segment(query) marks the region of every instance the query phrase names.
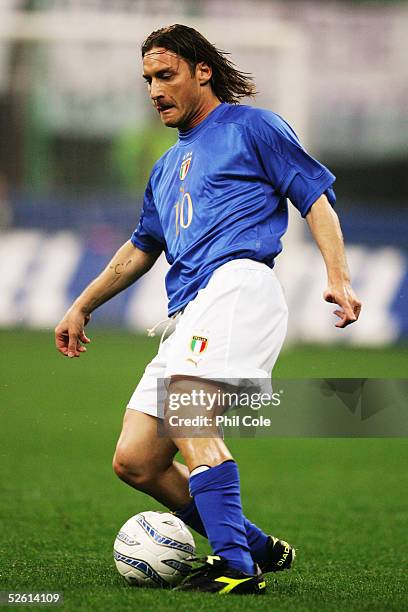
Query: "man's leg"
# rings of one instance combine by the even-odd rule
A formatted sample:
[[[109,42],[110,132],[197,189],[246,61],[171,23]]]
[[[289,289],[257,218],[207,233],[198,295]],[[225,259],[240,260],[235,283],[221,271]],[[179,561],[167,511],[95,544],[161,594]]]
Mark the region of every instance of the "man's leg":
[[[190,473],[189,485],[190,491],[215,555],[223,557],[231,568],[249,574],[255,574],[256,570],[248,542],[241,502],[238,467],[221,437],[215,422],[215,417],[223,408],[208,402],[208,398],[217,398],[220,384],[189,377],[173,376],[170,383],[168,397],[172,399],[172,403],[166,404],[164,419],[165,428],[184,458]],[[191,422],[191,418],[201,424],[192,428],[186,428],[181,424]],[[177,421],[182,427],[175,425],[173,414],[177,407]],[[183,398],[183,402],[173,403],[176,398]],[[185,401],[190,398],[190,402]]]
[[[169,438],[162,438],[157,436],[157,418],[136,410],[128,409],[125,413],[122,430],[117,445],[113,461],[113,468],[116,474],[129,485],[148,494],[173,511],[189,504],[191,500],[188,489],[188,468],[180,463],[172,461],[178,449]]]
[[[230,566],[248,574],[255,574],[255,569],[248,542],[241,502],[238,469],[223,441],[219,438],[195,439],[179,439],[174,440],[186,461],[190,471],[190,491],[203,523],[214,553],[227,559]]]
[[[173,459],[178,449],[171,439],[157,436],[157,418],[133,409],[128,409],[125,413],[122,430],[117,445],[113,461],[114,472],[127,484],[151,496],[177,514],[184,522],[206,538],[206,531],[194,501],[189,492],[189,468]],[[268,559],[267,536],[244,516],[244,521],[248,544],[254,561],[262,565]],[[225,446],[211,449],[206,449],[195,444],[201,439],[193,439],[186,451],[194,462],[200,461],[199,457],[204,456],[207,464],[215,465],[232,458]]]

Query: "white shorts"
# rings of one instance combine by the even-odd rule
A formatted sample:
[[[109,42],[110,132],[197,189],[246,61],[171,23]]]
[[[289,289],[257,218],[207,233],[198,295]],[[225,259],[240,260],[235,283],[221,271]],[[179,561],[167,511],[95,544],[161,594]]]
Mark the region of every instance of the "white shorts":
[[[265,264],[247,259],[237,259],[224,264],[214,272],[209,282],[186,307],[183,312],[174,317],[174,331],[160,346],[157,354],[147,366],[143,375],[130,400],[127,407],[154,416],[163,416],[163,394],[158,400],[157,381],[176,375],[191,376],[245,386],[250,381],[265,380],[265,389],[270,389],[271,373],[286,335],[287,321],[287,307],[281,286],[274,272]]]

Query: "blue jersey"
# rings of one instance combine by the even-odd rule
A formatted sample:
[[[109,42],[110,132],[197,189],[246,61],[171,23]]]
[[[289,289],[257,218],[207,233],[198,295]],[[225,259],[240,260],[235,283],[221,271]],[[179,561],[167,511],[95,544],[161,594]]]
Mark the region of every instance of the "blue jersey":
[[[247,106],[221,103],[196,128],[180,133],[178,142],[164,154],[154,166],[146,189],[139,223],[131,238],[133,244],[145,252],[164,251],[171,268],[165,277],[170,316],[187,305],[208,282],[214,270],[228,261],[239,258],[250,258],[273,267],[275,258],[282,249],[281,238],[286,231],[288,222],[287,197],[304,217],[314,202],[325,192],[332,205],[336,199],[331,187],[335,179],[334,175],[305,151],[292,129],[281,117],[270,111]]]

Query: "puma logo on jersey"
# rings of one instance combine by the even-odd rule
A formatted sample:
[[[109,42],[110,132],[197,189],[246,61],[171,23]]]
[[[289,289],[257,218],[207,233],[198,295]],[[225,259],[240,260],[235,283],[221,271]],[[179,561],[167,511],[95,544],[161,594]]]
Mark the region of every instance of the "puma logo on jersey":
[[[187,362],[192,362],[197,368],[198,366],[198,365],[201,360],[202,359],[194,359],[189,357],[189,358],[186,359]]]

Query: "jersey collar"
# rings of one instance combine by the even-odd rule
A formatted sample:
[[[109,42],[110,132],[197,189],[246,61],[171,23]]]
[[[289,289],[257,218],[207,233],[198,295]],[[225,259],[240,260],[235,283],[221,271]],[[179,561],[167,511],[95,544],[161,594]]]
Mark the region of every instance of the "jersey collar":
[[[216,119],[221,111],[225,109],[226,103],[221,103],[212,110],[207,117],[196,126],[189,130],[183,131],[179,131],[179,141],[183,144],[191,143],[194,140]]]

